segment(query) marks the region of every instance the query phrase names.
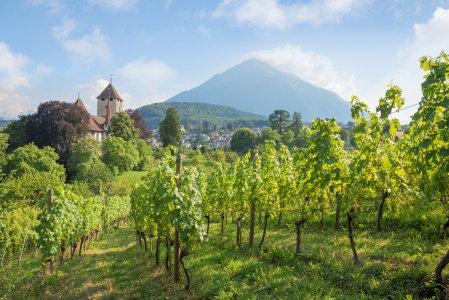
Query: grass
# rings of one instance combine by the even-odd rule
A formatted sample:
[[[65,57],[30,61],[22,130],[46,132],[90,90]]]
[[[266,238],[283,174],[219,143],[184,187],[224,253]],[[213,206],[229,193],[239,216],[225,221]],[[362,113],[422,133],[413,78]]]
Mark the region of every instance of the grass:
[[[434,269],[446,252],[446,232],[440,228],[446,219],[442,211],[433,207],[417,207],[399,211],[385,212],[384,230],[378,233],[375,228],[375,212],[362,214],[355,222],[355,241],[361,264],[354,266],[344,218],[341,219],[341,230],[333,230],[334,214],[325,215],[325,229],[320,232],[316,218],[306,222],[302,231],[301,254],[294,256],[296,233],[293,221],[300,216],[294,213],[285,214],[280,228],[276,227],[277,219],[271,216],[263,251],[258,251],[263,225],[259,223],[256,215],[256,247],[249,249],[246,244],[248,237],[248,219],[243,225],[243,245],[237,246],[235,242],[236,227],[229,215],[223,238],[220,238],[220,225],[217,216],[211,226],[208,242],[198,242],[185,260],[193,281],[189,291],[184,291],[185,275],[181,277],[182,284],[174,285],[164,268],[155,266],[155,262],[135,241],[135,234],[131,224],[110,230],[108,234],[101,235],[98,241],[94,241],[83,255],[67,261],[63,267],[57,268],[54,274],[44,279],[37,277],[32,286],[27,285],[40,271],[39,259],[34,259],[31,253],[27,253],[18,271],[10,262],[7,273],[14,274],[15,285],[6,298],[11,299],[319,299],[429,299],[443,296],[434,282]],[[166,249],[161,244],[163,263]],[[443,275],[447,278],[448,273],[446,269]]]
[[[142,177],[147,175],[150,172],[148,171],[127,171],[129,172],[125,172],[117,176],[117,179],[123,179],[136,183],[140,182]]]

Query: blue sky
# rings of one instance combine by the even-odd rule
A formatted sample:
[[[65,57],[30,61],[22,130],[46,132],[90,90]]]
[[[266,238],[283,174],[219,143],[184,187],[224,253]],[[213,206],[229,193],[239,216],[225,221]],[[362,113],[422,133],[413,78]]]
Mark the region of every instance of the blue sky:
[[[95,98],[107,84],[109,74],[113,74],[113,84],[124,99],[126,108],[136,108],[146,104],[163,101],[184,90],[190,89],[250,57],[256,57],[283,71],[294,73],[304,80],[334,91],[347,101],[351,95],[358,95],[374,109],[379,98],[384,95],[387,84],[391,81],[403,88],[407,106],[419,102],[423,72],[419,68],[418,58],[424,55],[436,56],[442,49],[449,53],[449,0],[408,1],[350,0],[306,0],[302,1],[258,0],[183,1],[179,0],[152,1],[148,0],[36,0],[0,1],[0,110],[0,118],[16,118],[18,114],[34,112],[41,102],[49,100],[75,101],[79,92],[90,113],[96,114]],[[407,121],[414,110],[410,109],[398,114],[400,121]]]

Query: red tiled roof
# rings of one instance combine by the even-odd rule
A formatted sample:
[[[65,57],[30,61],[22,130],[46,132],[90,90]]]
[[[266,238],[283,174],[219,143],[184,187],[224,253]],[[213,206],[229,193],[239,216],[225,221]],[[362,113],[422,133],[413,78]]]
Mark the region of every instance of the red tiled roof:
[[[87,112],[87,110],[80,98],[78,98],[75,103],[76,106],[80,107],[85,111]]]
[[[109,84],[97,98],[109,98],[109,94],[110,96],[110,98],[115,98],[120,100],[123,101],[123,100],[118,93],[112,84]],[[109,93],[109,87],[111,87],[110,92],[110,95]]]
[[[89,131],[98,131],[103,132],[102,125],[104,124],[105,120],[105,118],[91,115],[89,115],[90,119],[89,120]]]

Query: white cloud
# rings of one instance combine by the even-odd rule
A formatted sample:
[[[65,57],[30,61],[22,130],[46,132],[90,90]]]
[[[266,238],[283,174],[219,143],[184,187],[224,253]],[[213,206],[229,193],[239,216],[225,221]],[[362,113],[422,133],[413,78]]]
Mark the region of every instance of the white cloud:
[[[59,13],[62,9],[64,6],[63,2],[65,1],[63,0],[31,0],[27,2],[30,3],[33,5],[44,5],[51,8],[50,13]]]
[[[79,84],[74,86],[75,93],[80,93],[80,97],[83,102],[88,110],[90,114],[96,115],[97,106],[97,102],[96,97],[108,86],[109,82],[103,79],[99,79],[91,83],[85,84]],[[73,103],[77,99],[73,96]]]
[[[136,0],[84,0],[90,3],[99,5],[109,9],[118,10],[127,10],[131,8],[138,1]]]
[[[175,0],[164,0],[165,2],[165,7],[166,9],[169,8],[174,1]]]
[[[234,19],[240,24],[245,23],[261,27],[269,27],[283,29],[298,23],[309,23],[318,25],[331,22],[340,22],[343,16],[349,14],[357,12],[372,0],[315,0],[305,3],[298,1],[290,5],[281,4],[279,0],[223,0],[218,6],[212,15],[217,18],[224,17]]]
[[[211,33],[210,29],[206,28],[206,27],[202,25],[198,27],[198,31],[205,37],[209,39],[211,38]]]
[[[54,37],[59,41],[64,40],[68,37],[68,36],[76,27],[75,23],[73,19],[69,19],[68,17],[64,17],[63,20],[63,25],[59,27],[53,27],[52,29]]]
[[[32,87],[27,78],[32,76],[24,70],[26,67],[29,61],[27,57],[19,53],[14,53],[7,44],[0,42],[0,108],[1,106],[0,116],[6,119],[16,118],[20,114],[26,113],[36,108],[37,104],[36,101],[29,97],[24,97],[19,95],[16,90],[23,87]]]
[[[38,76],[47,74],[53,71],[54,70],[50,67],[46,66],[43,64],[38,64],[34,73],[35,76]]]
[[[145,57],[142,57],[137,60],[133,62],[127,64],[119,70],[120,72],[127,77],[132,79],[136,79],[142,82],[150,84],[167,80],[172,78],[176,72],[173,68],[170,67],[162,61],[155,59],[148,61],[147,62]]]
[[[300,47],[287,44],[282,47],[249,53],[245,57],[245,59],[252,58],[257,58],[284,72],[293,73],[302,79],[315,85],[334,92],[344,99],[349,101],[351,96],[355,94],[357,90],[355,84],[353,74],[336,71],[333,66],[333,62],[326,56],[301,51]]]
[[[112,55],[111,56],[110,49],[108,43],[109,38],[101,34],[99,29],[96,27],[91,35],[85,35],[80,39],[75,40],[73,39],[69,39],[61,41],[62,47],[68,52],[70,56],[77,61],[81,62],[90,63],[97,59],[106,62],[110,60]]]
[[[388,75],[390,76],[386,80],[391,80],[403,89],[403,95],[406,100],[405,106],[411,105],[419,102],[422,96],[421,87],[425,73],[419,66],[419,59],[423,56],[437,57],[443,50],[449,53],[449,40],[446,33],[449,32],[449,9],[437,8],[434,12],[432,18],[427,23],[417,24],[414,25],[414,31],[415,35],[413,40],[407,43],[396,53],[400,67]],[[406,118],[414,113],[417,108],[412,108],[398,114],[400,118]]]
[[[447,33],[449,29],[449,11],[440,7],[435,10],[432,18],[427,23],[419,24],[415,24],[414,27],[415,37],[412,43],[408,43],[401,49],[398,52],[399,57],[408,61],[416,64],[419,58],[425,55],[436,56],[443,50],[449,51],[449,40],[447,37]]]

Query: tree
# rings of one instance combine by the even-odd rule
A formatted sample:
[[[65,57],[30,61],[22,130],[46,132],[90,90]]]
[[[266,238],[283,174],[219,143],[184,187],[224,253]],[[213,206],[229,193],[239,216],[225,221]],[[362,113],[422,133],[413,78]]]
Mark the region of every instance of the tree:
[[[191,129],[191,125],[189,119],[187,119],[185,123],[185,129],[186,131],[190,131]]]
[[[227,129],[231,130],[229,131],[234,131],[234,127],[233,123],[229,122],[227,125]]]
[[[303,127],[302,121],[302,117],[300,113],[294,112],[293,116],[292,117],[292,122],[289,127],[289,131],[290,130],[294,132],[294,138],[297,138],[300,134]]]
[[[210,129],[210,122],[206,120],[206,121],[203,122],[203,129],[207,131],[211,130]]]
[[[5,133],[9,134],[9,138],[8,143],[9,145],[6,151],[8,153],[10,153],[16,149],[25,146],[27,143],[28,145],[29,137],[27,136],[26,125],[30,117],[29,115],[21,115],[18,120],[11,121],[8,125],[4,130]]]
[[[107,165],[114,175],[116,175],[125,171],[129,171],[133,169],[137,164],[139,160],[139,153],[137,149],[135,149],[133,143],[130,141],[125,141],[120,137],[116,137],[112,136],[102,142],[102,161]]]
[[[345,130],[341,130],[338,132],[338,136],[339,135],[341,140],[346,144],[349,143],[349,137],[350,135],[349,131]]]
[[[71,179],[70,182],[81,181],[85,182],[90,185],[96,183],[107,183],[113,180],[113,174],[109,168],[101,160],[99,156],[100,150],[100,142],[92,138],[84,138],[74,145],[73,153],[68,164],[68,173]]]
[[[216,124],[214,124],[213,129],[214,131],[218,132],[218,125]]]
[[[73,153],[69,161],[67,169],[69,174],[71,178],[72,177],[76,176],[78,172],[80,172],[82,165],[86,164],[88,165],[94,163],[95,159],[99,159],[100,147],[100,142],[92,138],[81,138],[78,143],[73,145]]]
[[[90,118],[87,112],[81,108],[71,103],[56,101],[50,101],[39,104],[37,112],[31,115],[26,125],[26,134],[35,145],[40,148],[48,146],[54,149],[59,156],[59,162],[66,166],[72,153],[73,148],[73,144],[77,143],[79,139],[86,136],[89,128],[89,122]]]
[[[180,128],[181,123],[180,122],[180,118],[178,115],[178,111],[173,107],[169,107],[166,111],[166,116],[159,124],[159,131],[162,143],[163,143],[163,147],[168,147],[166,146],[172,145],[180,149],[181,147],[182,140]]]
[[[5,172],[12,175],[17,178],[22,175],[33,171],[50,173],[56,176],[65,176],[65,170],[64,166],[57,163],[59,157],[57,153],[55,153],[54,149],[46,146],[40,149],[32,143],[22,147],[20,147],[13,151],[5,167]],[[15,173],[11,173],[14,169]]]
[[[127,112],[118,112],[111,120],[111,124],[108,126],[107,133],[108,136],[113,135],[121,138],[125,141],[129,141],[136,140],[139,136],[139,129],[134,126],[134,121]]]
[[[281,135],[280,139],[282,143],[283,144],[289,147],[291,147],[293,146],[294,132],[289,130],[290,131],[285,132]]]
[[[291,119],[290,114],[288,111],[282,110],[275,110],[274,113],[273,113],[269,115],[269,119],[270,125],[272,129],[278,131],[279,134],[282,134],[284,130],[285,130],[289,127],[291,123]]]
[[[196,140],[197,145],[198,144],[202,144],[203,142],[203,137],[201,133],[202,132],[198,132]]]
[[[201,153],[203,154],[207,153],[207,151],[208,147],[204,146],[203,145],[200,149]]]
[[[262,132],[261,136],[257,138],[257,144],[262,144],[269,140],[271,140],[275,142],[277,144],[280,138],[280,134],[276,131],[271,128],[272,127],[266,127]]]
[[[8,143],[9,135],[6,133],[2,132],[2,128],[0,128],[0,165],[3,160],[5,156],[5,152],[8,147]]]
[[[138,150],[139,154],[139,160],[137,164],[138,169],[142,171],[146,171],[150,170],[153,165],[153,161],[154,161],[152,154],[153,154],[152,148],[151,146],[146,144],[143,140],[138,140],[136,143],[136,149]]]
[[[139,131],[139,138],[145,141],[146,142],[153,137],[151,132],[148,128],[145,121],[145,118],[141,110],[138,110],[128,109],[124,111],[129,114],[130,118],[134,121],[134,127],[138,129]]]
[[[256,135],[253,131],[247,128],[242,128],[237,131],[233,136],[230,142],[232,152],[233,151],[235,151],[241,154],[244,154],[253,149],[254,149],[257,136]]]

